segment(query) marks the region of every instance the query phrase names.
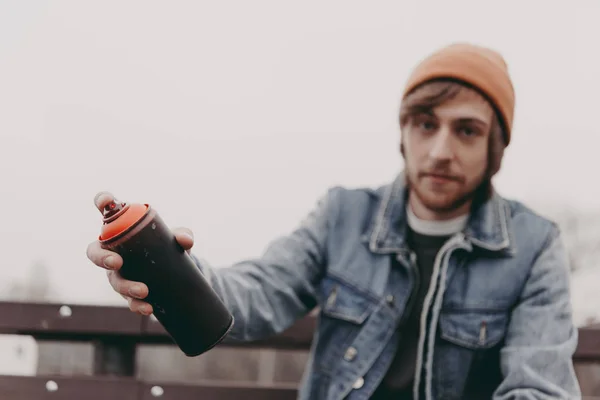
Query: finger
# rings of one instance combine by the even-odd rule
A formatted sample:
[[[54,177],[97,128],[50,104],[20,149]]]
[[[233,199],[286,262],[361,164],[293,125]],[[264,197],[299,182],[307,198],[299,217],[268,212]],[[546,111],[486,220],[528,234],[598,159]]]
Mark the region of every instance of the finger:
[[[150,304],[140,300],[129,297],[128,300],[129,307],[131,311],[144,315],[148,315],[152,314],[153,310],[152,306]]]
[[[144,299],[148,294],[148,287],[144,283],[127,280],[122,277],[117,271],[110,270],[106,272],[109,282],[115,291],[120,294],[127,297],[131,297],[139,299]]]
[[[116,270],[120,269],[123,263],[122,257],[118,254],[109,250],[103,249],[98,241],[94,241],[88,245],[86,252],[87,257],[96,265],[103,268],[112,270]]]
[[[100,212],[103,212],[104,207],[111,203],[111,202],[115,200],[114,196],[109,192],[105,191],[96,194],[94,198],[94,202],[96,206]]]
[[[193,246],[194,242],[193,233],[190,229],[181,227],[182,228],[177,228],[173,230],[173,232],[177,241],[184,250],[190,251]]]

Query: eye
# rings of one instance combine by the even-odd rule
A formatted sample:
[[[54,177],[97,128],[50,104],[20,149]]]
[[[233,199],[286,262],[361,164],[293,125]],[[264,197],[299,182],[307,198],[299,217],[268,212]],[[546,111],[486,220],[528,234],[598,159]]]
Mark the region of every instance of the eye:
[[[475,136],[479,134],[479,131],[476,129],[469,126],[463,126],[458,129],[459,134],[466,137],[471,137]]]
[[[426,133],[431,133],[437,129],[437,121],[429,115],[420,114],[422,115],[418,115],[414,118],[413,125],[416,128],[420,131]]]
[[[426,131],[430,131],[434,130],[436,126],[434,125],[436,124],[431,121],[422,121],[419,123],[419,127],[423,130]]]

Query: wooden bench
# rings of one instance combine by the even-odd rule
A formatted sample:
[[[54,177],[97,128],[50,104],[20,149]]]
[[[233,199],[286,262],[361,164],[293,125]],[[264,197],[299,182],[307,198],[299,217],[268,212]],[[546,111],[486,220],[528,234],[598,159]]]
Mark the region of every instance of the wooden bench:
[[[144,381],[135,378],[136,349],[140,345],[173,344],[162,327],[155,319],[134,314],[124,307],[65,304],[51,304],[0,302],[0,333],[32,336],[38,341],[54,341],[85,342],[93,344],[93,376],[0,376],[0,400],[38,400],[42,399],[63,400],[133,400],[242,399],[267,400],[296,398],[296,388],[294,384],[261,385],[249,383],[222,383],[200,382],[192,385],[159,381]],[[222,344],[219,346],[241,346],[245,348],[292,349],[308,351],[315,326],[315,319],[310,316],[301,320],[289,330],[278,336],[265,341],[243,344]],[[596,327],[580,329],[579,348],[574,358],[575,364],[600,365],[600,329]],[[589,391],[600,389],[600,376],[596,382],[582,382],[582,386],[590,387]],[[588,396],[597,395],[590,392]]]

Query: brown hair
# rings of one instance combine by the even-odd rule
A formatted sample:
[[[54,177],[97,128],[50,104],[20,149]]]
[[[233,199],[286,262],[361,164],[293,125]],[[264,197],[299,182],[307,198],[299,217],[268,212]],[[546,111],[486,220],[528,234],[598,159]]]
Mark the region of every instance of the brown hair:
[[[506,145],[506,135],[496,108],[482,92],[468,84],[449,79],[438,79],[419,86],[415,89],[407,94],[403,101],[400,109],[399,120],[402,129],[413,116],[419,113],[432,110],[436,107],[454,98],[460,93],[465,90],[472,90],[483,96],[490,104],[495,111],[493,117],[489,136],[488,155],[488,164],[485,181],[489,181],[499,170]],[[404,148],[402,139],[401,144],[401,152],[404,157]]]

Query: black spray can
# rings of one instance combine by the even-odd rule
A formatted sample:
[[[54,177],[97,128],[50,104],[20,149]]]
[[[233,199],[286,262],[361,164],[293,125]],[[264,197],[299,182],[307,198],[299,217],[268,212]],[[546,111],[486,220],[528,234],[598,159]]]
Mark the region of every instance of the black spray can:
[[[173,234],[153,208],[146,204],[127,204],[114,200],[103,209],[103,223],[100,239],[101,247],[118,253],[123,259],[123,265],[120,272],[124,279],[141,282],[148,286],[149,294],[144,300],[152,305],[154,314],[178,347],[188,356],[197,356],[209,350],[221,342],[233,327],[234,320],[232,315],[207,281],[188,253],[178,244]]]

